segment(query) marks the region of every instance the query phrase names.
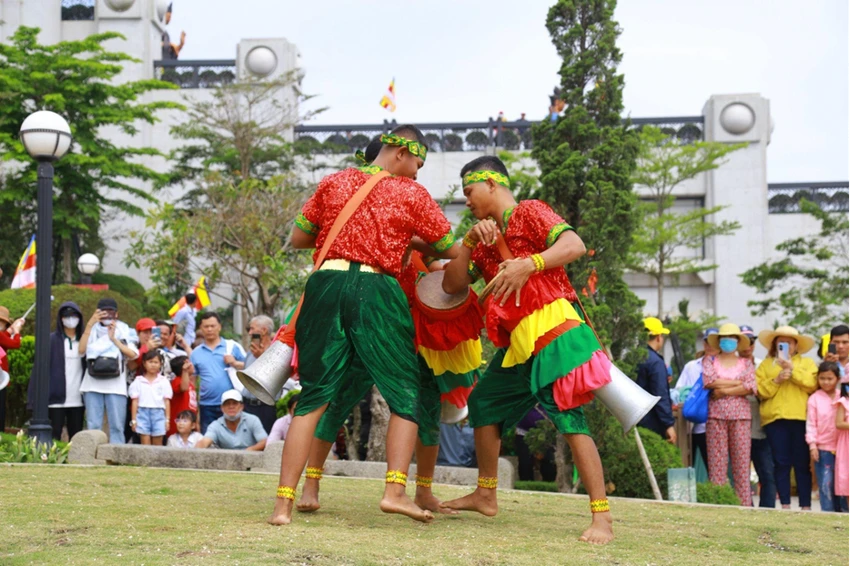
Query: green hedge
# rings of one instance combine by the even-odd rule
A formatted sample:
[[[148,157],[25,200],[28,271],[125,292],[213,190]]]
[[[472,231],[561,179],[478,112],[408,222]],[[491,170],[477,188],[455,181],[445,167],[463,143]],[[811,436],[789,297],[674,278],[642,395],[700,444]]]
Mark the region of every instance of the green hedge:
[[[517,480],[514,485],[514,489],[519,490],[549,492],[558,492],[557,482],[535,481],[525,481]]]
[[[21,349],[8,351],[11,382],[7,389],[7,420],[3,427],[22,427],[27,419],[26,403],[28,386],[34,360],[35,348],[34,332],[35,310],[29,315],[23,330]],[[141,315],[139,308],[135,302],[112,290],[102,292],[70,285],[53,286],[51,291],[54,297],[51,312],[51,333],[56,327],[56,316],[59,305],[66,301],[74,301],[81,307],[85,323],[95,311],[98,300],[104,297],[114,298],[119,306],[119,318],[132,327]],[[22,316],[35,299],[35,289],[7,290],[0,292],[0,305],[7,307],[13,319]]]
[[[716,485],[709,482],[697,483],[697,501],[700,503],[741,506],[741,503],[734,490],[729,484]]]

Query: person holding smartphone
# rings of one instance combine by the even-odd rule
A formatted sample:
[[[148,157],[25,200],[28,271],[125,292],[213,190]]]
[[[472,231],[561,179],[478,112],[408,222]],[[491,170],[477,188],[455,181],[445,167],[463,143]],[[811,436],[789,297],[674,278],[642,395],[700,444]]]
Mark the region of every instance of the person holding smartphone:
[[[774,462],[774,477],[782,508],[790,509],[790,472],[793,467],[798,488],[800,509],[811,510],[811,492],[812,480],[809,448],[805,438],[807,404],[809,395],[817,389],[817,367],[812,359],[802,356],[815,346],[815,338],[801,334],[792,326],[782,326],[774,330],[762,330],[758,336],[759,341],[768,351],[768,356],[759,366],[756,372],[761,419],[770,447]]]
[[[829,335],[829,343],[824,361],[837,363],[842,373],[840,381],[845,390],[850,379],[850,328],[845,323],[832,328]]]

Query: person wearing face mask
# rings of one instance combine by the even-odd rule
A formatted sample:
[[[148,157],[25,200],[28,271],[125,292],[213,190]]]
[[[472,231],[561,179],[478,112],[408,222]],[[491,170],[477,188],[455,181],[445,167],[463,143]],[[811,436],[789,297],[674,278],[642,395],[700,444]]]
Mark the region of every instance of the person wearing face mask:
[[[718,486],[726,483],[730,458],[736,494],[744,506],[752,506],[752,498],[749,476],[751,441],[751,415],[749,402],[746,397],[757,392],[754,366],[751,360],[737,354],[749,349],[750,341],[735,323],[727,323],[720,327],[718,333],[708,337],[709,344],[721,352],[713,358],[703,357],[703,386],[712,392],[709,402],[708,419],[706,425],[706,439],[709,456],[709,480]]]
[[[50,373],[48,405],[48,415],[51,422],[53,439],[61,440],[63,428],[67,426],[69,440],[83,428],[84,406],[81,389],[85,366],[85,356],[81,355],[79,345],[85,327],[81,310],[76,303],[69,301],[59,305],[56,330],[50,335]],[[32,407],[35,397],[34,385],[35,381],[31,376],[28,389],[28,406]]]
[[[79,343],[79,352],[86,357],[87,366],[81,389],[84,395],[84,402],[86,410],[86,424],[88,429],[100,429],[103,424],[104,411],[108,419],[110,444],[123,444],[125,440],[124,428],[127,410],[127,362],[138,357],[138,349],[130,340],[130,331],[127,324],[118,320],[118,305],[114,298],[103,298],[98,301],[97,309],[87,324]]]
[[[208,448],[214,444],[217,448],[254,451],[264,451],[268,436],[259,418],[251,414],[245,413],[242,395],[234,389],[222,393],[221,402],[222,416],[209,425],[202,439],[197,442],[195,448]]]

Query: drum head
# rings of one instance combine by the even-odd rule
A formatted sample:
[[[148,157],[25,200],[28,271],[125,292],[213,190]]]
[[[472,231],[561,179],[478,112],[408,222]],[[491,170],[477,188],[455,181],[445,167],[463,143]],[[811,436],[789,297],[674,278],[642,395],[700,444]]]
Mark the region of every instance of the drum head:
[[[427,274],[419,280],[416,289],[417,297],[421,303],[430,308],[437,310],[451,310],[464,304],[468,298],[469,292],[468,287],[462,291],[458,293],[450,295],[443,291],[442,284],[445,272],[443,271],[435,271]]]

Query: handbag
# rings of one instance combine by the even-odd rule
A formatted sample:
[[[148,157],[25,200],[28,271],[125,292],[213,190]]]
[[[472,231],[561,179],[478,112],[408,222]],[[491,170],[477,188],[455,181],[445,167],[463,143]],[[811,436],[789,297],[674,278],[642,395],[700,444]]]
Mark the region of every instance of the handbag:
[[[110,357],[101,356],[88,360],[88,373],[92,378],[105,379],[114,378],[121,375],[120,359],[116,357]]]
[[[700,424],[706,422],[708,417],[708,408],[710,391],[703,386],[703,375],[701,374],[691,389],[683,405],[682,412],[684,418],[694,423]]]

